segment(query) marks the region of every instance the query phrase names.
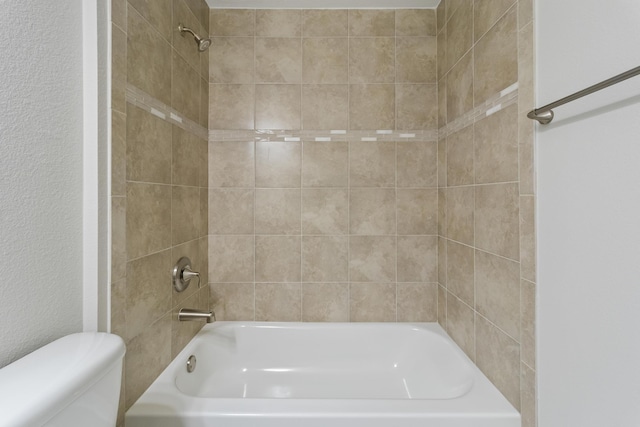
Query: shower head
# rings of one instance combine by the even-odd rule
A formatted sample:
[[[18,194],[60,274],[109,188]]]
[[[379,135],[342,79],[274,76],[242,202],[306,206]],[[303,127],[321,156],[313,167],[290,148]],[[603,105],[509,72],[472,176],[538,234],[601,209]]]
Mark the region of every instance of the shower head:
[[[199,53],[200,52],[204,52],[205,51],[209,48],[211,44],[211,40],[208,38],[204,39],[197,40]]]
[[[198,47],[198,52],[203,52],[207,50],[211,44],[211,40],[208,38],[202,38],[197,35],[194,31],[189,28],[185,27],[180,23],[178,29],[184,37],[184,33],[188,33],[192,35]]]

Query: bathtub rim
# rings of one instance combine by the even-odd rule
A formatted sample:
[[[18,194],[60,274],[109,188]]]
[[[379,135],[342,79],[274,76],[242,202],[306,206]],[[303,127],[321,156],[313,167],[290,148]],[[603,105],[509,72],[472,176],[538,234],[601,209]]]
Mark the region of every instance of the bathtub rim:
[[[458,416],[466,418],[470,417],[503,419],[508,422],[520,422],[520,414],[507,400],[444,330],[437,322],[385,323],[350,323],[220,321],[203,327],[175,358],[125,414],[125,420],[132,421],[143,418],[153,419],[208,416],[223,419],[234,419],[240,417],[261,417],[285,420],[296,418],[311,418],[332,419],[337,417],[351,419],[365,418],[394,419],[399,417],[421,419],[447,419]],[[473,385],[470,391],[464,395],[454,399],[343,399],[213,398],[192,396],[181,393],[175,384],[176,369],[184,369],[182,361],[186,361],[199,339],[211,331],[221,327],[241,325],[257,326],[262,325],[272,326],[321,327],[331,326],[366,327],[397,327],[425,329],[442,337],[451,344],[453,348],[468,364],[473,376]]]

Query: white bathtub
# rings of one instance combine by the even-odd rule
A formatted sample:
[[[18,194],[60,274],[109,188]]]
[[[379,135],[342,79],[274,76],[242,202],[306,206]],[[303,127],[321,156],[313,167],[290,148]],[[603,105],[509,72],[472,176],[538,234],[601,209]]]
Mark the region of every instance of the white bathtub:
[[[261,323],[219,322],[206,326],[157,379],[126,414],[126,427],[328,427],[387,427],[520,427],[520,415],[453,342],[438,324],[306,323]],[[187,373],[186,362],[191,354],[197,357],[196,370]]]

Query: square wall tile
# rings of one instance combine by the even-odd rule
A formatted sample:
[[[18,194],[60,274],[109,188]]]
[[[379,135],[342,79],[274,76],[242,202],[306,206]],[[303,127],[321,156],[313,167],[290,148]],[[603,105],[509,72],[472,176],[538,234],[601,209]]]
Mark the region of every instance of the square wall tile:
[[[392,236],[351,236],[349,243],[349,257],[350,279],[353,282],[383,282],[387,283],[394,282],[396,278],[396,238]]]
[[[302,78],[304,83],[317,84],[344,84],[348,83],[348,69],[349,47],[347,38],[324,37],[322,38],[303,38],[302,43],[303,58],[302,61]]]
[[[249,84],[212,84],[209,89],[210,95],[209,120],[209,125],[210,129],[254,129],[254,111],[255,101],[254,86]]]
[[[520,265],[516,262],[480,251],[475,251],[475,268],[476,310],[482,315],[516,340],[520,340]]]
[[[397,322],[433,322],[437,321],[437,291],[438,287],[436,283],[397,283]]]
[[[437,80],[437,46],[436,37],[396,37],[396,56],[395,60],[396,76],[396,82],[401,83],[435,83]]]
[[[518,53],[517,43],[518,39],[517,26],[517,8],[512,8],[476,45],[474,51],[474,105],[479,105],[492,95],[510,86],[518,80]]]
[[[302,321],[307,322],[349,322],[349,285],[346,283],[302,283]]]
[[[255,189],[255,230],[256,234],[277,235],[288,235],[300,234],[301,230],[301,194],[299,189]]]
[[[446,266],[446,282],[447,290],[459,299],[471,307],[475,307],[474,268],[475,270],[474,257],[474,251],[473,247],[460,244],[452,241],[448,241],[446,247],[446,258],[447,262]]]
[[[309,130],[344,129],[348,129],[348,85],[302,85],[302,129]]]
[[[125,306],[127,310],[125,314],[127,321],[125,339],[129,340],[137,336],[168,312],[171,308],[171,298],[172,286],[170,277],[166,272],[170,270],[172,263],[170,249],[131,261],[127,263],[127,277]]]
[[[510,7],[516,3],[516,0],[496,0],[492,1],[482,0],[475,0],[474,5],[474,40],[477,41],[485,34]]]
[[[124,363],[125,387],[125,407],[130,407],[143,393],[168,365],[171,360],[171,315],[167,314],[148,328],[142,333],[128,342]]]
[[[224,321],[254,321],[254,312],[255,296],[253,283],[218,283],[210,285],[211,289],[210,303],[211,309],[215,312],[217,320]]]
[[[451,337],[472,361],[475,361],[475,353],[476,349],[474,323],[474,310],[449,292],[446,298],[446,330]]]
[[[396,36],[435,36],[437,32],[436,23],[436,12],[431,9],[399,9],[395,11],[396,25]]]
[[[396,87],[396,108],[397,114],[396,125],[398,129],[411,130],[432,130],[437,128],[438,112],[437,86],[434,84],[398,84]]]
[[[171,205],[171,186],[139,183],[127,183],[126,220],[127,259],[133,259],[171,247]]]
[[[350,144],[349,162],[350,182],[351,187],[394,187],[396,179],[396,158],[396,142],[382,141],[373,142],[367,141],[353,141]]]
[[[360,188],[352,188],[350,194],[349,210],[350,220],[350,234],[367,235],[391,235],[396,233],[396,214],[395,210],[396,202],[396,191],[392,189]]]
[[[256,243],[255,247],[256,259],[255,265],[256,277],[256,282],[300,282],[301,274],[301,240],[300,236],[256,236]]]
[[[196,186],[200,186],[200,168],[206,168],[206,162],[207,156],[202,156],[202,148],[205,143],[196,136],[174,125],[172,128],[172,151],[171,162],[172,178],[171,182],[175,185]],[[204,165],[199,164],[203,161]],[[206,180],[204,182],[206,187]]]
[[[437,177],[438,168],[437,161],[438,152],[437,143],[433,142],[404,141],[396,143],[397,165],[397,187],[437,187],[438,182]]]
[[[256,146],[256,187],[267,188],[300,188],[301,182],[301,142],[262,141],[257,141]]]
[[[171,105],[171,62],[172,48],[166,37],[158,33],[158,28],[154,28],[130,3],[127,13],[127,82],[149,94],[167,105]],[[171,7],[169,2],[167,14],[163,15],[160,11],[158,16],[168,16],[168,22],[160,24],[166,31],[165,36],[170,36],[171,14]],[[156,3],[159,9],[164,8],[159,4],[168,5],[166,0],[165,1],[150,3],[151,9],[156,9]],[[137,0],[140,6],[146,5],[145,1]]]
[[[209,235],[209,282],[214,283],[229,283],[254,282],[254,245],[255,239],[253,235],[249,236],[227,236]]]
[[[303,37],[320,37],[325,36],[340,37],[344,37],[348,36],[348,10],[310,9],[302,10],[303,33]]]
[[[248,235],[254,233],[254,190],[250,189],[209,189],[209,215],[208,217],[210,233],[221,235],[227,234],[232,235],[239,235],[243,234]]]
[[[211,36],[255,36],[255,10],[249,9],[210,9],[209,26],[211,27],[209,32]]]
[[[339,235],[348,234],[348,220],[349,216],[348,205],[348,189],[302,189],[302,234]]]
[[[436,235],[438,226],[438,191],[435,189],[397,189],[397,233],[403,235]]]
[[[128,113],[126,117],[126,177],[128,181],[169,184],[171,183],[172,141],[171,124],[131,104],[128,104]]]
[[[350,288],[350,321],[355,322],[396,322],[396,285],[383,283],[351,283]]]
[[[349,83],[393,83],[395,80],[395,38],[349,38]]]
[[[447,121],[451,122],[464,114],[473,108],[474,84],[473,54],[469,52],[452,68],[447,77],[446,93],[447,99],[446,103],[447,107]]]
[[[247,84],[254,83],[254,37],[213,37],[210,49],[209,81],[212,83],[243,83]]]
[[[476,316],[476,335],[477,351],[476,364],[516,409],[520,409],[520,348],[517,342],[505,334],[481,316]]]
[[[174,245],[186,242],[200,237],[200,210],[199,206],[200,200],[200,189],[197,187],[190,187],[172,186],[171,217],[171,224],[172,244]]]
[[[348,282],[348,238],[345,236],[302,236],[302,282]]]
[[[453,187],[446,190],[446,236],[450,239],[469,245],[474,245],[474,187]]]
[[[301,128],[301,85],[280,84],[276,85],[262,84],[256,86],[256,101],[255,106],[256,122],[255,129],[283,129],[296,130]]]
[[[398,236],[397,245],[397,282],[437,282],[437,260],[438,240],[437,236]]]
[[[349,146],[348,142],[337,141],[327,142],[303,141],[303,148],[302,181],[302,187],[346,187],[349,181],[348,173],[349,169]]]
[[[518,183],[511,184],[501,184],[477,186],[475,190],[475,243],[477,248],[515,260],[519,260],[519,206]]]
[[[365,84],[363,85],[350,85],[350,104],[349,111],[350,117],[349,121],[351,130],[357,130],[395,129],[395,85],[391,84]]]
[[[258,9],[256,12],[256,36],[267,37],[300,37],[302,33],[302,11],[291,9]]]
[[[282,322],[301,321],[301,285],[298,283],[257,283],[255,286],[256,321],[277,321]]]
[[[223,142],[214,141],[209,143],[209,187],[253,187],[255,183],[255,162],[254,141],[242,142],[229,141]]]
[[[349,15],[349,35],[352,37],[367,37],[372,36],[376,37],[395,36],[395,10],[362,10],[352,9],[348,11]]]
[[[300,39],[284,38],[255,38],[255,61],[256,83],[301,83],[302,63],[302,48]]]
[[[475,183],[488,183],[517,181],[519,176],[518,167],[518,106],[514,104],[491,115],[475,123],[474,128],[475,174]]]
[[[474,126],[468,126],[448,136],[446,144],[446,182],[448,186],[470,185],[474,183]]]
[[[460,6],[453,14],[447,25],[447,34],[446,49],[447,55],[446,59],[447,69],[451,69],[458,61],[473,45],[473,15],[474,3],[471,1],[463,1]]]

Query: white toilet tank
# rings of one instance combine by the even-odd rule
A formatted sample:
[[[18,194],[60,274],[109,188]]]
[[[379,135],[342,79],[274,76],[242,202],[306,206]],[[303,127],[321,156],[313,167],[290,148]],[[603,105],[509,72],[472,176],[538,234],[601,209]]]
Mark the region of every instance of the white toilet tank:
[[[121,338],[115,335],[104,333],[78,333],[63,337],[35,351],[0,370],[0,427],[36,427],[41,426],[54,427],[114,427],[116,423],[123,359],[125,352],[125,346]]]

